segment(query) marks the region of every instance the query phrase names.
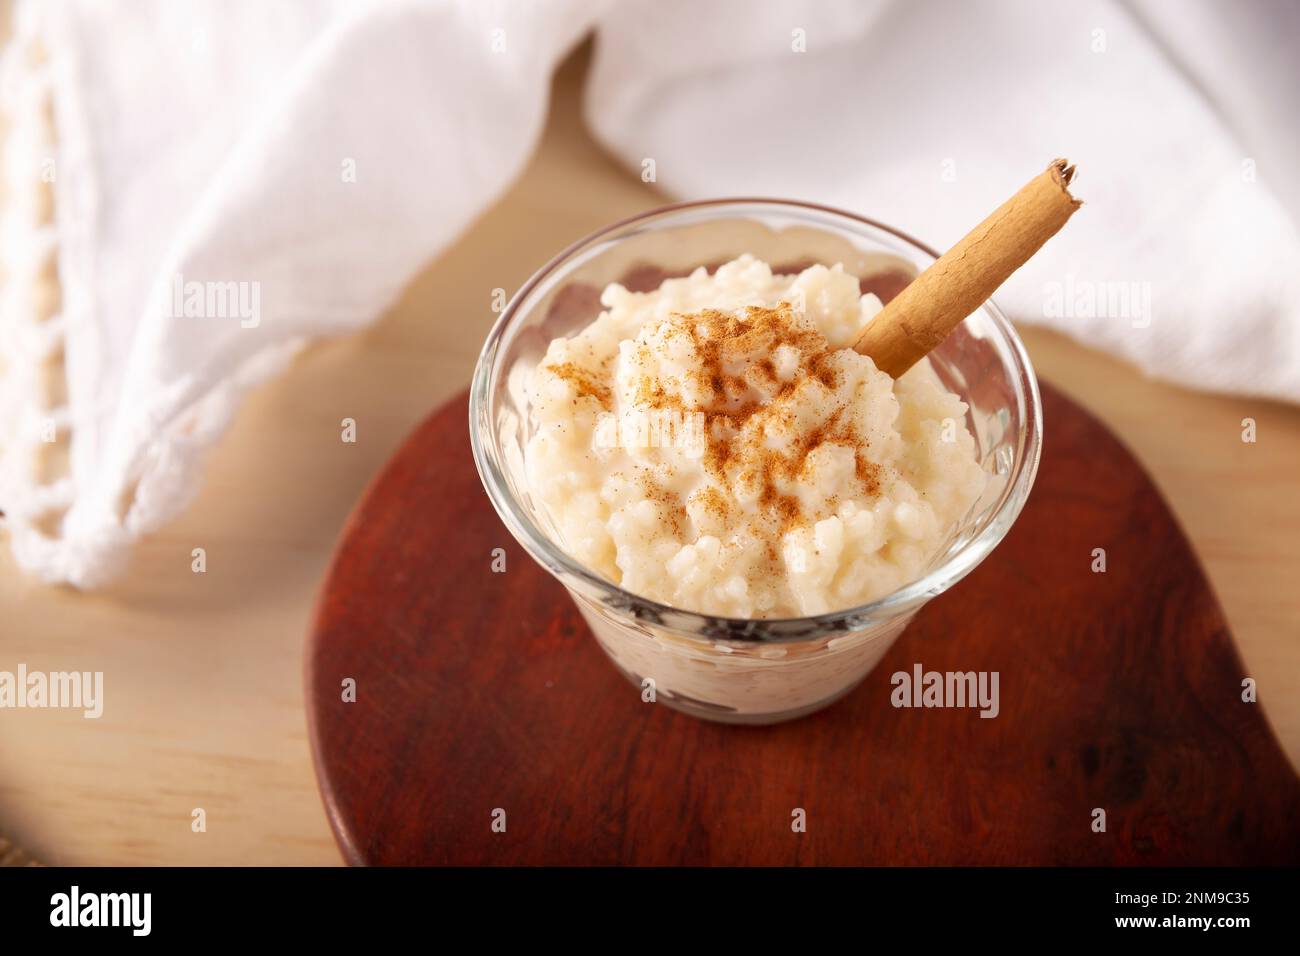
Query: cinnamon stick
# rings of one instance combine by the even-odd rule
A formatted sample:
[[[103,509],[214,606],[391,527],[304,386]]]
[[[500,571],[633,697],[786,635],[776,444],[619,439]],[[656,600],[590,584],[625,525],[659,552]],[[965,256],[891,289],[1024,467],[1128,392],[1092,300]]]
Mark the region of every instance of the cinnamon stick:
[[[1057,159],[904,288],[868,325],[854,346],[855,350],[872,358],[878,367],[896,379],[939,344],[964,319],[979,308],[1003,282],[1059,230],[1081,204],[1067,190],[1076,170],[1064,159]]]

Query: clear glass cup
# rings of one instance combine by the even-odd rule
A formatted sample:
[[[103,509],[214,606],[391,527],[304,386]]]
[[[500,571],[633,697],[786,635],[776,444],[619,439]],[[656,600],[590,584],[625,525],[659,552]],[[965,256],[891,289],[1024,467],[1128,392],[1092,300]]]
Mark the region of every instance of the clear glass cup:
[[[510,301],[486,340],[472,382],[469,415],[473,454],[486,490],[503,522],[529,554],[565,586],[602,648],[625,676],[659,702],[701,718],[732,723],[760,724],[792,719],[827,706],[861,682],[925,603],[956,584],[988,555],[1010,528],[1029,494],[1039,462],[1042,434],[1040,397],[1030,361],[1012,326],[992,302],[985,303],[929,356],[939,380],[968,404],[967,423],[988,479],[984,491],[917,580],[869,604],[808,618],[750,620],[721,618],[674,608],[629,592],[576,562],[556,540],[554,525],[541,502],[529,492],[523,457],[532,429],[525,388],[553,338],[574,333],[597,317],[600,292],[610,281],[641,289],[655,288],[662,277],[720,264],[748,251],[779,271],[797,271],[814,262],[842,266],[885,300],[936,259],[936,252],[896,230],[850,213],[806,203],[765,199],[731,199],[685,203],[666,207],[611,225],[568,247],[533,276]]]

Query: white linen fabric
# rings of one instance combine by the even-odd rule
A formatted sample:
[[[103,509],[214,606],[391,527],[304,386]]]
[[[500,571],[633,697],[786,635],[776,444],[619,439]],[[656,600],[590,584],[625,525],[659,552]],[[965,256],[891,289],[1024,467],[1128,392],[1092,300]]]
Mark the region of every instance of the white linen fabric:
[[[1079,163],[1083,211],[997,295],[1015,320],[1051,325],[1162,377],[1200,388],[1300,401],[1300,185],[1286,177],[1297,153],[1297,5],[1265,0],[1228,5],[1206,0],[1082,0],[1067,11],[1034,0],[747,2],[541,0],[512,2],[268,0],[22,0],[15,6],[0,95],[5,131],[0,256],[0,505],[18,564],[48,581],[94,588],[124,566],[130,542],[176,515],[196,490],[204,450],[219,438],[245,390],[277,371],[305,341],[350,332],[377,318],[424,263],[441,252],[526,164],[545,118],[550,73],[588,31],[597,37],[586,102],[587,122],[606,147],[635,169],[653,157],[660,187],[679,198],[757,193],[823,202],[861,212],[945,248],[1058,154]],[[39,482],[32,464],[54,430],[70,438],[69,475]],[[62,355],[67,396],[52,402],[40,383],[43,363]],[[54,310],[39,295],[40,275],[53,262],[60,293]],[[48,216],[39,191],[54,194]]]

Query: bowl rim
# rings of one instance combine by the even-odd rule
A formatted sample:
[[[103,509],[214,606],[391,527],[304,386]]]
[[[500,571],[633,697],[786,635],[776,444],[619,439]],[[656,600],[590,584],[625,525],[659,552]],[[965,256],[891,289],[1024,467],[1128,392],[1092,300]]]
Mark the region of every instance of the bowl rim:
[[[495,357],[507,330],[533,291],[560,266],[583,249],[616,232],[641,223],[682,212],[754,205],[818,212],[886,232],[935,260],[940,256],[932,247],[895,228],[864,216],[824,204],[781,198],[740,196],[686,201],[659,206],[615,221],[570,243],[546,262],[512,296],[490,330],[477,360],[470,391],[469,428],[474,462],[492,505],[518,543],[569,590],[598,593],[611,606],[709,643],[721,639],[751,645],[806,640],[810,633],[851,631],[899,615],[947,590],[974,569],[1004,538],[1025,504],[1039,468],[1042,445],[1042,405],[1037,379],[1027,351],[1014,327],[990,297],[980,307],[1006,342],[1017,370],[1016,393],[1024,408],[1025,423],[1020,433],[1020,450],[1005,490],[982,531],[926,574],[870,602],[813,616],[778,618],[733,618],[683,609],[628,591],[577,561],[541,530],[511,492],[497,460],[483,441],[492,424],[489,411]]]

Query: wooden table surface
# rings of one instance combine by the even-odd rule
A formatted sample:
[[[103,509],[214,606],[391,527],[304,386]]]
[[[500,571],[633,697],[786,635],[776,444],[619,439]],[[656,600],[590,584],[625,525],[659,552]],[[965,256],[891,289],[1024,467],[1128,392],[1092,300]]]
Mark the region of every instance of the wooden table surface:
[[[544,140],[521,180],[456,243],[414,280],[401,302],[368,332],[310,348],[285,375],[253,394],[208,462],[203,490],[182,518],[138,545],[129,574],[108,590],[90,594],[47,588],[21,575],[0,539],[0,670],[103,670],[105,715],[96,722],[67,711],[0,711],[0,832],[45,862],[69,864],[332,864],[340,861],[317,791],[306,736],[301,654],[312,603],[341,525],[364,487],[407,433],[436,405],[465,386],[491,320],[493,289],[513,290],[556,250],[602,224],[666,201],[600,151],[581,124],[578,94],[586,59],[580,51],[562,70]],[[1165,493],[1204,562],[1271,723],[1294,765],[1300,758],[1300,512],[1295,461],[1300,461],[1300,409],[1256,400],[1203,395],[1151,381],[1133,369],[1047,332],[1021,328],[1039,372],[1093,411],[1132,447]],[[1258,443],[1240,442],[1241,418],[1258,422]],[[340,420],[357,420],[357,443],[340,442]],[[207,573],[191,572],[191,549],[207,549]],[[206,833],[190,828],[195,807],[206,813]]]

